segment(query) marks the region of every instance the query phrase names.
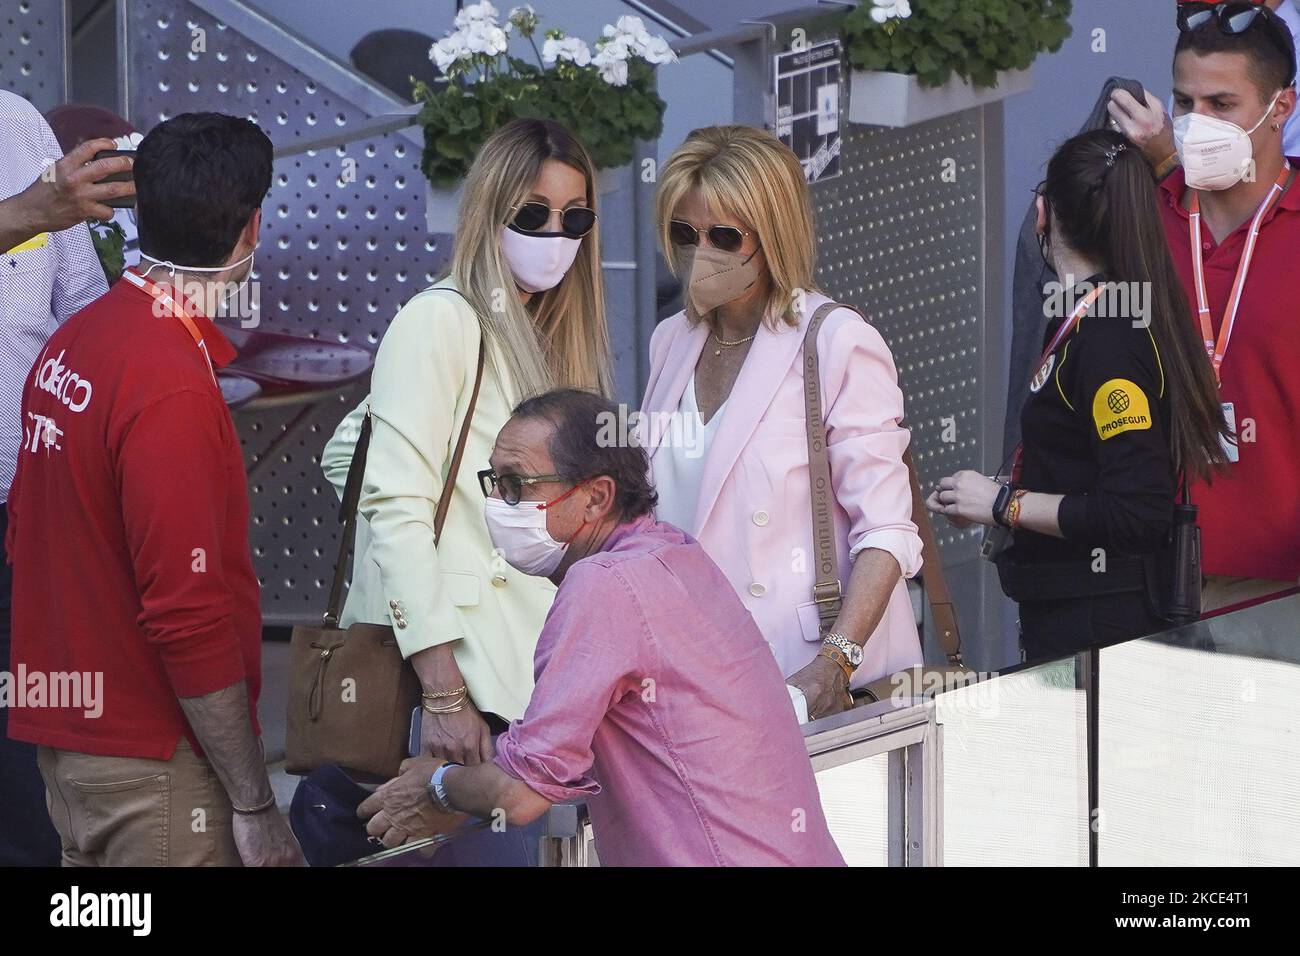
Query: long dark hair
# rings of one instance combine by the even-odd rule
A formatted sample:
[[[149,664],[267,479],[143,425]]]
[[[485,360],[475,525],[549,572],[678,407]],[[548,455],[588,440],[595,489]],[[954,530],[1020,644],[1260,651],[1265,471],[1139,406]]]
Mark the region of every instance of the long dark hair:
[[[1064,243],[1080,255],[1100,265],[1108,281],[1128,283],[1148,283],[1150,331],[1158,349],[1170,398],[1169,434],[1175,471],[1193,478],[1208,479],[1225,468],[1228,461],[1219,439],[1227,430],[1215,380],[1200,335],[1194,327],[1188,301],[1168,248],[1158,206],[1152,169],[1135,145],[1113,130],[1093,130],[1068,139],[1050,159],[1042,194],[1055,218],[1049,228],[1060,228]]]

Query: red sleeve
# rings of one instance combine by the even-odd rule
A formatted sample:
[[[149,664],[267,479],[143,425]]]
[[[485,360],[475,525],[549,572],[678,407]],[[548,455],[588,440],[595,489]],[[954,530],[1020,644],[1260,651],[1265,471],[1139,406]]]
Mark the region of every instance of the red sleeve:
[[[233,615],[234,599],[223,574],[223,544],[229,488],[231,427],[226,409],[214,397],[185,389],[166,396],[141,410],[126,428],[118,445],[116,467],[126,538],[142,609],[138,622],[149,642],[157,648],[178,697],[201,696],[230,686],[246,678]]]

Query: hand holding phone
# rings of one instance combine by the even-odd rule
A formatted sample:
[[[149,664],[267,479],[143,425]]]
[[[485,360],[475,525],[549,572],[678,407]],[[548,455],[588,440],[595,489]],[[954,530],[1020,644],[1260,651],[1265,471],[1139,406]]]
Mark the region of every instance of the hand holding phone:
[[[94,165],[104,162],[104,170],[119,170],[110,172],[102,178],[96,180],[97,185],[125,183],[131,184],[130,192],[111,196],[103,200],[106,205],[115,208],[132,208],[135,204],[135,194],[133,174],[130,164],[124,170],[120,168],[123,156],[133,165],[135,154],[135,150],[106,149],[95,153],[93,160]]]
[[[13,211],[26,230],[26,238],[45,232],[58,232],[89,220],[107,220],[113,218],[113,208],[134,205],[134,184],[131,174],[133,152],[116,150],[113,139],[100,138],[84,141],[57,161],[23,191],[5,202],[13,204]]]

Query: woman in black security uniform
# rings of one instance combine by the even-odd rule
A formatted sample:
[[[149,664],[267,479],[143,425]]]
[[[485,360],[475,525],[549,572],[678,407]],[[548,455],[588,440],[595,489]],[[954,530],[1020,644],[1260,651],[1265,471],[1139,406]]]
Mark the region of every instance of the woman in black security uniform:
[[[926,504],[961,528],[975,522],[1009,529],[1011,546],[997,558],[1004,592],[1019,602],[1022,642],[1027,660],[1044,660],[1166,629],[1151,609],[1143,560],[1163,547],[1169,532],[1180,475],[1208,478],[1227,463],[1220,437],[1226,430],[1211,371],[1165,241],[1149,166],[1124,136],[1102,129],[1068,139],[1052,158],[1037,202],[1044,254],[1068,289],[1051,298],[1044,353],[1021,414],[1023,444],[1006,485],[969,470],[944,478]]]

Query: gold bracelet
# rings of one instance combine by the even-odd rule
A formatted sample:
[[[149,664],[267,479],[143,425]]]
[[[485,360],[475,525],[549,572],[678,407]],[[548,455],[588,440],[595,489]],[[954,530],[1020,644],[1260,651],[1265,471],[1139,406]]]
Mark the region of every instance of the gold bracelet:
[[[422,692],[421,696],[425,699],[439,699],[456,696],[467,692],[467,686],[463,684],[461,686],[452,690],[435,692],[432,693]]]
[[[443,715],[457,713],[465,709],[467,698],[450,705],[444,705],[440,707],[433,707],[426,703],[422,703],[422,709],[426,712],[435,715]]]

